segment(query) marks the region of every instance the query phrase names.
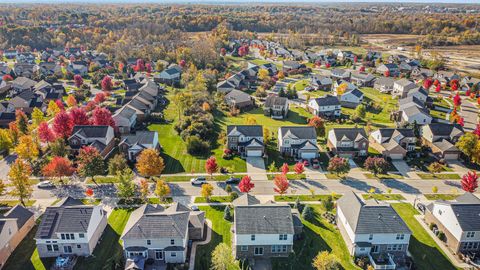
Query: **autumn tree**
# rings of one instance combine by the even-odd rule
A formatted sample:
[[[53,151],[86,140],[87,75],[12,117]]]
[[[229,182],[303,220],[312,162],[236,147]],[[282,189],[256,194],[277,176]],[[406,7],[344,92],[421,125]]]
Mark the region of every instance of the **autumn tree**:
[[[68,96],[66,100],[66,103],[68,107],[73,107],[77,105],[77,101],[73,95],[71,94],[69,95]]]
[[[208,174],[210,174],[211,179],[213,174],[214,173],[218,171],[218,165],[214,156],[211,156],[211,157],[207,159],[205,165],[205,169]]]
[[[71,120],[72,124],[72,126],[79,125],[90,125],[90,120],[85,109],[77,107],[73,107],[69,112],[69,116]]]
[[[113,85],[112,80],[110,76],[106,75],[102,80],[101,83],[101,87],[103,91],[112,91]]]
[[[90,177],[93,182],[98,185],[94,178],[97,175],[101,175],[105,173],[105,166],[103,158],[100,153],[96,148],[88,146],[84,146],[86,147],[81,148],[78,155],[77,160],[77,170],[80,175],[84,177]]]
[[[63,157],[56,156],[52,158],[50,162],[45,165],[42,169],[42,172],[43,176],[53,178],[59,178],[59,181],[63,184],[65,183],[62,178],[62,177],[67,176],[72,176],[75,171],[75,170],[71,162],[71,161],[64,157]]]
[[[61,110],[55,101],[51,100],[50,101],[47,108],[47,115],[50,117],[55,117]]]
[[[431,173],[434,178],[435,176],[435,175],[443,170],[443,165],[438,162],[432,162],[427,168],[430,173]]]
[[[244,122],[245,120],[245,124],[248,125],[257,125],[257,122],[254,116],[246,116]]]
[[[334,157],[330,159],[327,169],[330,173],[334,173],[338,176],[342,174],[346,174],[349,172],[350,168],[350,166],[348,161],[346,158],[338,157]]]
[[[106,125],[108,126],[115,127],[115,121],[114,121],[110,111],[109,110],[105,108],[98,107],[93,110],[92,119],[93,125]]]
[[[467,192],[474,193],[478,187],[478,177],[475,171],[469,171],[467,174],[463,175],[461,182],[462,189]]]
[[[459,94],[458,93],[454,96],[453,101],[455,107],[456,107],[460,106],[462,102],[461,103],[461,98]]]
[[[163,203],[168,195],[169,196],[171,192],[169,185],[164,181],[159,179],[159,180],[156,181],[156,184],[154,192],[159,198]]]
[[[22,205],[25,206],[26,201],[31,197],[33,191],[31,181],[30,183],[29,178],[32,172],[30,165],[27,162],[20,158],[18,158],[13,164],[10,169],[9,176],[12,188],[10,192],[10,196],[18,197]]]
[[[252,180],[250,176],[247,175],[243,177],[242,178],[238,186],[239,190],[243,193],[249,193],[254,187],[255,186],[253,182],[252,184]]]
[[[380,157],[369,157],[365,160],[364,164],[364,168],[369,171],[373,173],[376,177],[378,175],[376,174],[381,174],[385,173],[388,168],[389,164],[388,163],[384,158]]]
[[[339,262],[338,258],[333,254],[327,251],[320,251],[313,260],[312,262],[312,266],[317,270],[337,270],[341,269],[341,265]]]
[[[239,262],[235,260],[235,258],[233,255],[232,250],[228,245],[224,243],[220,243],[220,244],[216,246],[211,255],[211,269],[214,270],[238,270],[240,269]]]
[[[53,121],[53,130],[58,137],[61,137],[65,139],[65,140],[71,135],[73,127],[73,123],[71,118],[70,118],[69,114],[64,111],[60,111],[55,117]]]
[[[164,162],[159,153],[156,149],[145,149],[138,155],[137,160],[136,167],[140,175],[142,175],[148,178],[156,175],[160,175],[164,168]]]
[[[325,136],[325,121],[320,117],[318,116],[314,116],[309,120],[308,125],[314,127],[316,130],[317,131],[317,135],[322,137]]]
[[[210,200],[211,195],[212,197],[214,187],[210,184],[208,183],[206,183],[201,186],[201,194],[206,200],[208,203]]]
[[[141,197],[143,201],[147,201],[148,196],[150,191],[149,189],[149,185],[147,181],[148,180],[142,179],[141,178],[140,183],[139,190]]]
[[[44,113],[37,107],[35,107],[32,112],[31,116],[32,122],[33,127],[37,127],[39,126],[42,121],[43,123],[45,116],[44,118]]]
[[[281,166],[281,171],[283,175],[284,175],[288,174],[289,170],[289,167],[287,163],[283,163],[282,168]]]
[[[0,196],[3,196],[6,190],[6,185],[3,180],[0,179]]]
[[[461,136],[457,142],[456,147],[472,161],[477,163],[480,162],[480,154],[478,153],[478,149],[480,145],[479,139],[479,135],[476,135],[475,132],[479,133],[480,135],[480,129],[476,129],[473,133],[468,132]]]
[[[74,83],[77,88],[80,88],[83,84],[84,83],[83,79],[80,75],[76,74],[78,75],[74,75]]]
[[[8,154],[13,146],[13,140],[9,129],[0,129],[0,152],[3,152],[4,154]]]
[[[98,104],[99,104],[105,101],[106,99],[106,97],[104,93],[102,92],[100,92],[96,94],[94,98],[94,102]]]
[[[34,141],[33,137],[29,135],[24,135],[19,138],[19,142],[15,148],[15,151],[20,158],[29,161],[31,161],[39,156],[39,148],[38,143]]]
[[[289,183],[285,175],[276,175],[274,178],[273,182],[275,186],[274,191],[280,195],[282,195],[283,196],[287,191],[289,187]]]
[[[297,175],[304,173],[305,170],[304,165],[302,162],[297,162],[294,166],[294,170]]]
[[[123,168],[125,169],[116,171],[116,178],[118,183],[117,186],[117,193],[118,197],[123,199],[127,201],[131,201],[135,196],[135,191],[136,187],[134,181],[133,183],[133,178],[134,176],[132,171],[128,168]]]
[[[127,160],[125,158],[123,154],[116,154],[114,157],[109,160],[108,165],[108,170],[110,175],[114,175],[118,173],[116,172],[121,172],[128,168]]]
[[[15,122],[18,129],[21,134],[25,135],[29,133],[28,126],[28,118],[24,112],[20,110],[16,110],[15,113],[15,118],[16,118]]]
[[[269,79],[269,71],[266,69],[260,69],[258,72],[258,79],[264,81],[268,79]]]

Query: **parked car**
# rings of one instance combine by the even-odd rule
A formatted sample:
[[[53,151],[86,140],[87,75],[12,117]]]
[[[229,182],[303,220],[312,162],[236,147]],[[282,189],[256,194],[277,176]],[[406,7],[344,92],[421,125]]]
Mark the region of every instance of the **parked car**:
[[[320,165],[319,161],[317,160],[319,159],[313,159],[311,163],[312,163],[313,170],[314,169],[319,169]]]
[[[310,86],[307,86],[307,88],[306,86],[304,90],[309,92],[314,90],[314,88]]]
[[[193,211],[199,211],[199,207],[197,205],[193,205],[189,208]]]
[[[51,188],[55,187],[53,183],[50,181],[42,181],[38,183],[37,186],[39,188]]]
[[[307,159],[303,159],[302,162],[305,167],[311,166],[310,165],[310,164],[308,160]]]
[[[233,177],[229,177],[225,182],[227,184],[238,184],[240,182],[240,178]]]
[[[198,177],[190,179],[191,184],[194,185],[199,185],[206,184],[207,182],[205,177]]]

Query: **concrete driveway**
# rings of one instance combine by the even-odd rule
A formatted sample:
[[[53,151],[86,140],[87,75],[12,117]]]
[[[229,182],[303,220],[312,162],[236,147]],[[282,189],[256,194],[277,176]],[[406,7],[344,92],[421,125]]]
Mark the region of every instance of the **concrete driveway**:
[[[349,164],[351,169],[357,168],[357,164],[355,163],[353,159],[349,159]]]
[[[253,270],[271,270],[272,268],[271,261],[268,259],[255,259],[254,262],[253,266],[252,264],[251,266]]]
[[[247,173],[252,179],[253,180],[268,180],[266,174],[265,163],[263,158],[259,157],[247,157],[246,159],[247,169]]]
[[[395,166],[402,176],[406,177],[417,178],[418,178],[418,174],[417,176],[415,172],[414,173],[408,164],[403,160],[392,160],[392,164]]]

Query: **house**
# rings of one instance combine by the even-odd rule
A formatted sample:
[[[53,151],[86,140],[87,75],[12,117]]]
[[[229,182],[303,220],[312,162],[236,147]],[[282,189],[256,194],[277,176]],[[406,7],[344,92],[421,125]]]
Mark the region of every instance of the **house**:
[[[411,107],[405,107],[401,109],[400,110],[400,118],[396,118],[397,122],[401,123],[405,123],[423,125],[427,125],[431,123],[433,119],[433,118],[429,113],[428,109],[426,109],[423,107],[413,106],[409,106]]]
[[[18,54],[17,50],[13,49],[6,49],[8,50],[4,50],[3,55],[4,56],[8,59],[15,59]]]
[[[67,67],[67,72],[69,72],[75,75],[85,76],[88,75],[88,63],[84,61],[72,61]]]
[[[119,129],[118,130],[121,134],[125,134],[129,133],[135,129],[135,126],[137,122],[137,111],[134,109],[128,106],[123,106],[114,113],[112,117],[115,122],[115,126]]]
[[[409,243],[412,233],[406,224],[392,206],[387,203],[375,200],[370,200],[364,201],[356,194],[350,190],[337,201],[337,208],[336,223],[345,242],[350,255],[357,257],[367,256],[374,269],[396,269],[396,266],[406,259],[408,251]]]
[[[459,125],[447,123],[432,123],[422,127],[422,141],[424,145],[429,146],[434,156],[438,158],[449,160],[455,160],[459,158],[460,151],[455,145],[458,141],[460,137],[464,134],[463,128]]]
[[[375,149],[384,156],[395,160],[404,158],[408,152],[415,150],[417,139],[415,136],[413,129],[401,128],[396,129],[394,128],[381,128],[370,134],[370,146]]]
[[[298,159],[310,159],[317,158],[319,154],[319,148],[317,144],[317,134],[315,128],[311,126],[285,126],[278,129],[278,149],[281,154],[297,158]]]
[[[331,118],[338,117],[341,115],[341,104],[337,97],[330,95],[324,95],[324,96],[317,98],[309,100],[308,105],[308,110],[313,114],[318,116]]]
[[[160,148],[158,133],[155,131],[137,131],[136,133],[122,136],[119,145],[119,150],[124,153],[129,161],[135,161],[137,156],[145,149],[155,149],[159,150]]]
[[[227,80],[223,80],[225,81],[218,82],[217,85],[217,92],[222,93],[228,93],[236,89],[236,86],[234,84]]]
[[[15,112],[0,112],[0,128],[8,128],[10,123],[15,121],[16,119]]]
[[[397,64],[393,63],[387,63],[385,64],[381,64],[378,68],[377,66],[376,72],[383,75],[388,74],[387,77],[396,77],[400,75],[400,70]]]
[[[434,75],[434,71],[433,71],[429,69],[417,67],[414,67],[411,72],[411,78],[413,78],[417,80],[422,81],[428,78],[432,78]]]
[[[28,90],[33,88],[37,82],[26,77],[18,77],[11,81],[11,85],[12,89],[18,93]]]
[[[471,90],[476,89],[480,89],[480,80],[479,78],[475,78],[470,76],[467,76],[463,78],[460,83],[461,86],[463,91]]]
[[[31,90],[26,90],[17,95],[8,101],[9,104],[17,110],[21,110],[28,114],[32,113],[33,109],[36,108],[40,108],[43,112],[45,107],[44,101],[42,96],[36,93]]]
[[[350,79],[352,83],[358,86],[365,87],[372,87],[374,83],[376,77],[369,73],[356,71],[352,71],[351,73],[351,77]]]
[[[273,75],[277,74],[277,66],[275,64],[271,63],[266,63],[261,65],[260,64],[259,69],[265,69],[269,71],[269,76],[273,76]]]
[[[439,200],[429,204],[426,208],[424,219],[427,224],[434,224],[438,231],[444,232],[445,237],[445,245],[455,254],[469,255],[480,252],[480,223],[478,222],[480,214],[480,200],[472,193],[467,192],[457,198],[453,201],[449,201]]]
[[[382,54],[381,52],[373,51],[368,51],[365,58],[367,59],[365,60],[372,61],[377,61],[375,60],[380,59],[382,58]]]
[[[375,80],[373,88],[381,92],[382,93],[389,93],[393,91],[394,84],[395,80],[393,78],[389,77],[380,77]]]
[[[61,76],[62,74],[62,69],[60,65],[54,62],[41,62],[36,66],[35,71],[36,72],[43,75],[47,76],[56,75]]]
[[[400,111],[404,109],[409,107],[416,106],[419,108],[424,108],[426,104],[414,96],[408,96],[405,98],[399,99],[398,103],[399,109]]]
[[[254,107],[254,101],[252,97],[248,94],[242,91],[234,89],[227,94],[226,94],[224,98],[225,102],[231,107],[238,109],[241,111],[245,111]]]
[[[78,150],[85,146],[90,146],[95,148],[99,151],[103,158],[107,158],[113,149],[115,145],[114,135],[114,131],[112,127],[103,125],[96,126],[82,125],[77,125],[73,127],[72,135],[68,139],[68,143],[73,150]]]
[[[347,91],[346,89],[344,93],[340,95],[337,91],[334,91],[334,96],[335,94],[338,98],[342,107],[352,108],[356,108],[363,100],[364,95],[361,91],[356,88],[349,90],[347,86]],[[336,90],[338,89],[337,87]]]
[[[328,135],[327,146],[332,153],[343,157],[347,157],[366,156],[368,153],[369,142],[367,134],[363,128],[334,128],[329,131]]]
[[[340,51],[339,53],[338,51],[337,58],[340,60],[349,60],[354,63],[356,56],[353,52],[349,51]]]
[[[287,205],[282,205],[271,202],[264,204],[257,204],[258,199],[250,199],[251,195],[246,194],[234,201],[233,244],[233,251],[235,258],[240,259],[287,257],[293,250],[293,242],[297,235],[301,233],[303,227],[298,212],[292,211],[291,207]],[[238,203],[240,201],[247,203]]]
[[[179,71],[179,69],[175,67],[171,67],[164,70],[159,74],[154,76],[154,80],[158,83],[158,82],[163,83],[170,85],[176,85],[180,83],[181,75],[181,68]]]
[[[160,205],[145,204],[133,211],[129,218],[121,236],[123,244],[124,254],[127,260],[126,265],[126,269],[144,269],[142,268],[128,268],[132,263],[149,259],[165,263],[185,263],[187,258],[187,251],[190,240],[198,240],[203,238],[203,232],[205,220],[205,213],[202,211],[192,211],[183,204],[175,203],[166,209]]]
[[[24,52],[26,53],[21,53],[17,54],[16,58],[16,62],[19,63],[34,64],[35,62],[36,56],[29,52]]]
[[[335,80],[342,80],[349,81],[350,79],[351,74],[349,70],[336,68],[332,70],[331,71],[331,78]]]
[[[53,206],[47,207],[44,214],[37,231],[35,237],[38,253],[40,258],[55,257],[62,255],[91,256],[93,251],[103,232],[107,225],[107,213],[101,205],[85,205],[79,200],[68,197],[62,200]]]
[[[261,157],[264,153],[263,130],[262,126],[258,125],[228,125],[227,128],[227,148],[235,151],[239,152],[242,157]]]
[[[283,119],[287,117],[289,109],[289,104],[288,99],[284,97],[280,97],[272,95],[267,97],[264,104],[264,114],[271,117],[271,118],[278,119]]]
[[[434,80],[438,80],[442,85],[448,85],[451,81],[456,80],[460,83],[461,79],[461,76],[454,72],[450,71],[438,71],[434,74],[433,78]]]
[[[423,103],[427,103],[428,100],[430,104],[432,102],[429,98],[428,90],[427,92],[421,85],[420,87],[416,87],[407,92],[407,97],[408,97],[412,96],[419,100]]]
[[[330,77],[315,75],[311,77],[310,86],[314,88],[316,90],[330,91],[332,88],[333,82],[331,78]]]
[[[282,69],[285,73],[286,72],[293,70],[296,70],[300,68],[305,67],[298,62],[296,61],[282,61],[283,65]]]
[[[35,65],[34,64],[26,63],[17,63],[19,62],[15,63],[13,70],[14,70],[15,75],[21,77],[19,76],[30,78],[32,78],[34,73],[34,69]]]
[[[393,87],[392,96],[395,97],[405,98],[410,90],[417,88],[417,85],[413,82],[407,79],[403,78],[402,79],[395,81]]]
[[[34,213],[20,205],[16,205],[8,211],[1,215],[0,216],[0,269],[4,266],[7,260],[20,243],[35,225]]]

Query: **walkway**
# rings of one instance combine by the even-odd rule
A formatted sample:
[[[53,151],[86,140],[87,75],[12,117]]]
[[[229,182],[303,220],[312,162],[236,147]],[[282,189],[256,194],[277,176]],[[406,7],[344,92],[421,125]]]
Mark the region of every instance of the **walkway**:
[[[247,157],[246,159],[247,171],[248,175],[250,175],[253,181],[254,180],[260,181],[263,180],[268,180],[266,173],[265,164],[264,159],[260,157]]]
[[[205,240],[198,242],[196,241],[192,243],[191,251],[190,255],[189,266],[189,270],[194,270],[195,264],[195,260],[196,250],[198,245],[203,245],[207,244],[211,241],[212,229],[212,222],[208,219],[206,219],[206,236]]]

